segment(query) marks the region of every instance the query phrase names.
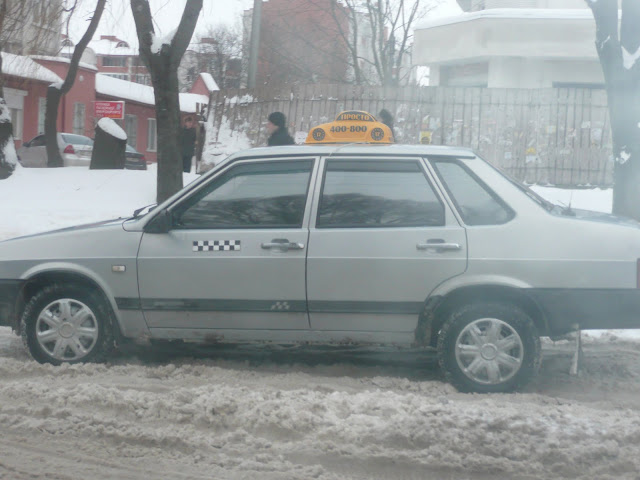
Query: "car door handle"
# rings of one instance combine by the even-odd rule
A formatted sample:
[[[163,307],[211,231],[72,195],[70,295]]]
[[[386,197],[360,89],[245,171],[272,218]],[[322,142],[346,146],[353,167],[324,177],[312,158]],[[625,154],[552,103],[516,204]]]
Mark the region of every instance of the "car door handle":
[[[462,246],[458,243],[448,243],[441,239],[431,239],[424,243],[420,243],[416,246],[418,250],[434,250],[438,252],[450,251],[454,251],[461,250]]]
[[[262,243],[261,246],[262,249],[277,249],[285,251],[292,250],[300,250],[304,249],[305,244],[298,242],[291,242],[287,239],[274,239],[270,242]]]

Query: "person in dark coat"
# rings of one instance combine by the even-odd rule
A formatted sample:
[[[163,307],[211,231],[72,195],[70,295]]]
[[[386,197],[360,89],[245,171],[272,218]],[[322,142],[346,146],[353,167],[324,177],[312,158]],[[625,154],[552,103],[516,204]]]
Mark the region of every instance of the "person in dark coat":
[[[396,141],[395,133],[393,127],[394,121],[393,117],[389,111],[385,109],[382,109],[379,114],[379,118],[382,123],[389,127],[390,130],[393,137],[393,140]]]
[[[268,146],[292,145],[295,144],[294,140],[290,135],[286,126],[286,118],[284,114],[280,112],[273,112],[268,116],[267,129],[270,135],[268,139]]]
[[[180,143],[183,166],[183,171],[187,173],[191,170],[192,157],[194,156],[196,139],[196,130],[193,124],[193,117],[187,117],[180,133]]]

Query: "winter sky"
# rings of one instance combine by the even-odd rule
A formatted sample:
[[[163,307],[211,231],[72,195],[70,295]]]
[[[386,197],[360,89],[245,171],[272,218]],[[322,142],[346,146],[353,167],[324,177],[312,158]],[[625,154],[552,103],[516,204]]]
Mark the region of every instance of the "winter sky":
[[[137,44],[135,28],[129,0],[109,0],[94,39],[101,35],[114,35],[133,44]],[[208,26],[224,23],[231,25],[240,25],[242,11],[253,6],[253,0],[204,0],[203,7],[196,30],[196,35],[200,32],[206,31]],[[187,0],[150,0],[151,9],[156,25],[156,32],[161,35],[166,34],[177,27],[182,13]],[[90,18],[91,12],[97,0],[83,0],[81,4],[81,12],[75,15],[70,26],[70,35],[74,41],[78,41],[84,32]],[[430,15],[434,16],[445,16],[461,11],[454,0],[443,0],[443,5]]]

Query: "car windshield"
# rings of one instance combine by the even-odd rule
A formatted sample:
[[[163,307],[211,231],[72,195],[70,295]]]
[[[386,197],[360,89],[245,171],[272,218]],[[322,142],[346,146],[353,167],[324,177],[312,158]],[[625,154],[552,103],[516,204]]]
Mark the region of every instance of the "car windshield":
[[[62,138],[65,143],[76,145],[80,145],[93,146],[93,141],[91,138],[80,135],[72,134],[61,134]]]
[[[126,146],[126,152],[133,153],[138,153],[135,149],[128,144]]]

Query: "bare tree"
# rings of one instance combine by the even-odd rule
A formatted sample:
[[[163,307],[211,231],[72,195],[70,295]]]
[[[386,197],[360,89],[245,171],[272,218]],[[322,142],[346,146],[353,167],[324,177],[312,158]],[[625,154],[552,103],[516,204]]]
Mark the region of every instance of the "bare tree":
[[[405,83],[410,79],[410,69],[405,67],[410,61],[410,51],[413,41],[413,32],[416,22],[426,16],[434,9],[443,3],[443,0],[341,0],[348,14],[348,28],[344,28],[341,11],[332,4],[331,11],[338,27],[339,34],[347,46],[350,66],[353,73],[353,82],[357,84],[379,84],[387,86],[393,86]]]
[[[80,61],[86,47],[93,37],[97,28],[106,4],[106,0],[98,0],[87,29],[80,41],[76,45],[70,61],[69,69],[65,78],[62,84],[54,84],[50,85],[47,91],[46,107],[45,112],[45,136],[48,167],[63,167],[63,160],[59,150],[57,139],[57,125],[58,111],[61,98],[71,90],[75,81]],[[77,6],[78,0],[74,0],[73,4],[67,12],[71,15]]]
[[[239,88],[239,78],[241,74],[242,36],[238,30],[223,24],[214,26],[209,26],[204,33],[199,35],[195,47],[197,72],[207,72],[212,75],[220,89],[231,88]]]
[[[182,162],[179,147],[180,115],[178,70],[180,62],[191,40],[204,0],[187,0],[178,28],[162,40],[156,37],[150,8],[148,0],[130,0],[138,37],[140,57],[149,70],[154,89],[158,136],[158,159],[157,202],[163,201],[181,189],[183,185],[182,176]]]
[[[604,74],[607,91],[613,141],[614,167],[614,181],[613,212],[640,220],[640,57],[640,2],[636,0],[621,0],[622,15],[620,20],[617,0],[586,0],[593,13],[596,23],[596,46]]]

